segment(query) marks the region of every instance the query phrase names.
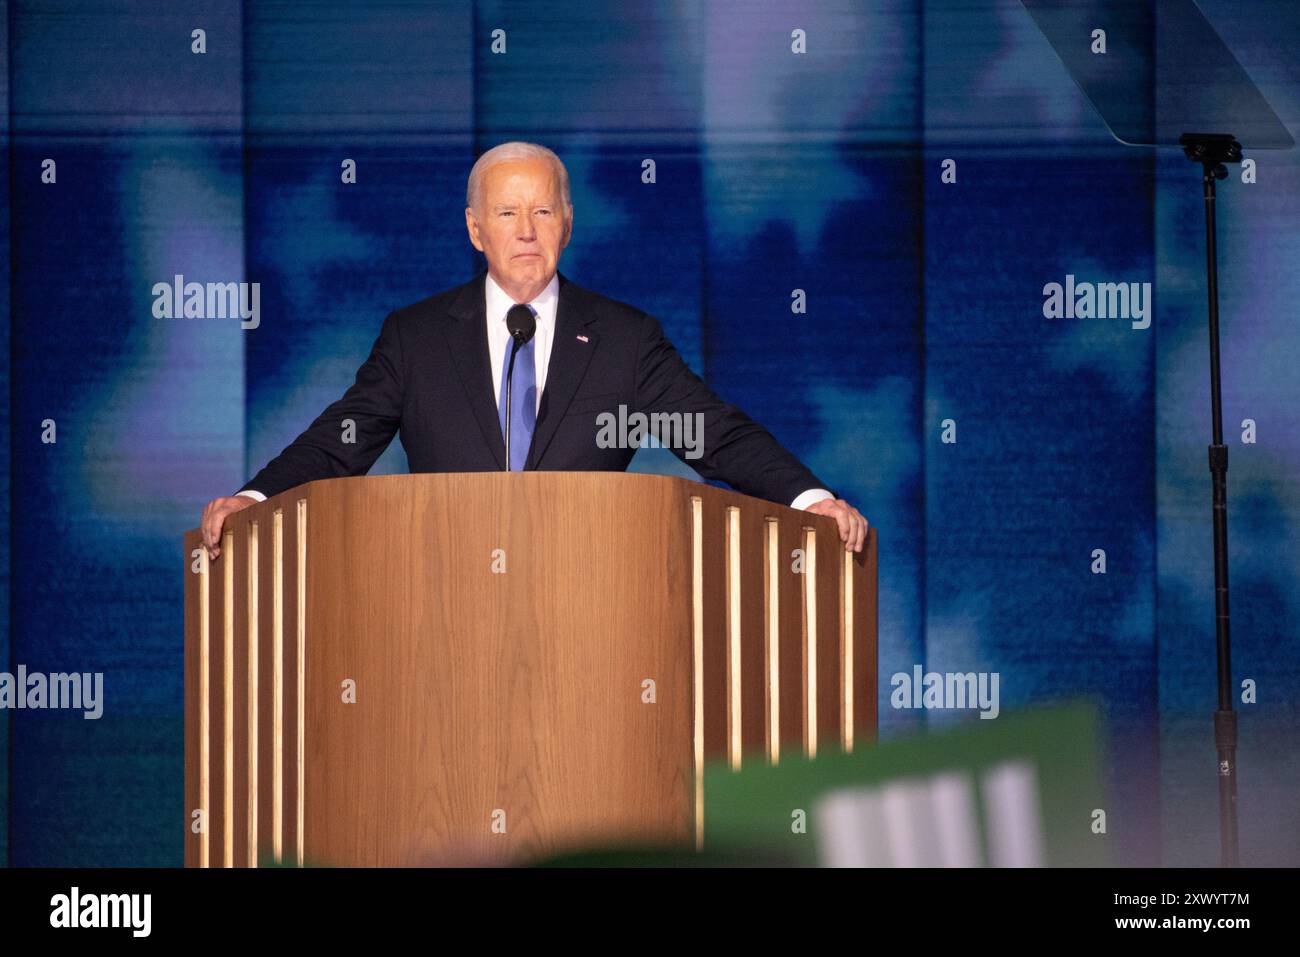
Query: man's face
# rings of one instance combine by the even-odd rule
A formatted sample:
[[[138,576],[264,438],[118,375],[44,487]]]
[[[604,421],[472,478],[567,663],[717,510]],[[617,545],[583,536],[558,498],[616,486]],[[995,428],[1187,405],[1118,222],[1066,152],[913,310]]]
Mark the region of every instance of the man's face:
[[[542,291],[556,271],[561,251],[568,244],[572,222],[571,210],[562,206],[559,184],[550,163],[540,159],[506,161],[490,167],[484,175],[479,200],[481,209],[466,208],[466,222],[472,244],[485,254],[491,273],[504,290],[518,301],[529,301]]]

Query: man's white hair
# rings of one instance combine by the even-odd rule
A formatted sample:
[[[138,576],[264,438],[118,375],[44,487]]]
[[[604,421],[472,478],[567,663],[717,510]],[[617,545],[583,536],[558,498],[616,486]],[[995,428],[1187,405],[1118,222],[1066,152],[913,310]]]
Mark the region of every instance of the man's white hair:
[[[564,164],[554,152],[542,145],[520,141],[512,141],[495,146],[482,154],[471,169],[468,181],[466,197],[467,206],[476,212],[479,208],[483,177],[490,167],[508,161],[528,159],[544,159],[552,164],[559,182],[564,216],[571,205],[569,177]]]

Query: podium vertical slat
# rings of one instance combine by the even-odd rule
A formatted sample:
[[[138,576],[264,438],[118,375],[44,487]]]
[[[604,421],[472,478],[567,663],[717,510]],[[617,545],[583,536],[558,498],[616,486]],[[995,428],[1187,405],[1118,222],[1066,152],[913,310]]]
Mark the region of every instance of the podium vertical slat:
[[[767,597],[765,593],[766,537],[767,531],[766,510],[756,503],[746,503],[738,508],[741,595],[740,666],[742,684],[741,707],[742,741],[744,760],[766,760],[768,709],[767,645],[765,635]]]
[[[779,668],[780,730],[781,752],[798,754],[804,752],[805,690],[803,638],[804,604],[803,591],[805,578],[802,558],[796,563],[796,553],[804,548],[802,524],[796,519],[785,518],[779,522],[778,583],[780,598],[778,613],[780,623],[779,644]]]
[[[779,761],[780,724],[779,676],[780,660],[780,526],[778,518],[765,516],[762,523],[761,575],[762,601],[761,649],[763,670],[762,703],[764,736],[762,742],[765,758],[770,764]]]
[[[280,701],[276,732],[280,757],[278,764],[281,799],[278,812],[281,834],[281,863],[295,865],[302,861],[302,843],[299,828],[299,808],[301,801],[299,789],[299,681],[300,605],[305,604],[305,595],[300,593],[300,565],[303,510],[296,500],[282,509],[283,540],[281,557],[282,581],[281,635],[279,652],[280,670],[278,677]]]
[[[691,514],[691,570],[690,585],[692,624],[692,733],[694,783],[692,796],[694,835],[697,850],[703,847],[704,832],[703,805],[703,772],[706,754],[704,731],[705,700],[704,669],[704,609],[705,605],[703,560],[704,538],[703,530],[704,518],[703,502],[701,496],[690,496]]]
[[[220,555],[212,564],[208,580],[208,637],[206,661],[208,691],[206,713],[206,753],[208,814],[205,819],[209,830],[208,867],[226,867],[225,842],[227,808],[225,802],[225,643],[226,568],[231,567],[229,535],[224,535]]]
[[[276,803],[276,722],[277,630],[282,608],[280,559],[282,547],[282,512],[276,508],[259,526],[258,573],[257,748],[255,758],[257,769],[256,817],[258,866],[277,863]]]
[[[714,496],[703,496],[702,548],[703,644],[703,660],[704,748],[706,761],[726,759],[729,749],[728,724],[728,669],[726,551],[726,513]]]
[[[240,866],[256,867],[258,863],[259,843],[258,821],[259,817],[260,757],[260,687],[261,575],[261,525],[253,521],[247,530],[244,625],[245,637],[243,644],[245,660],[240,667],[244,676],[243,740],[240,761],[244,774],[241,850],[239,860]]]
[[[840,681],[841,727],[841,748],[846,751],[852,751],[855,743],[856,695],[853,678],[855,673],[858,634],[855,613],[855,578],[856,570],[855,553],[844,551],[841,557],[841,573],[839,577],[841,672]]]
[[[844,683],[841,612],[843,607],[841,582],[844,568],[845,545],[837,533],[819,532],[816,537],[818,577],[817,582],[818,641],[816,686],[819,747],[836,749],[841,748]]]
[[[727,761],[733,769],[739,769],[744,748],[743,727],[744,681],[742,675],[742,549],[746,543],[742,542],[740,508],[728,505],[722,512],[724,531],[724,586],[723,599],[725,626],[725,700],[727,735]]]
[[[208,867],[208,830],[206,826],[197,827],[206,816],[207,799],[202,790],[206,782],[206,770],[201,763],[207,757],[204,745],[206,696],[205,646],[208,634],[207,601],[208,559],[198,534],[192,533],[185,537],[184,604],[185,629],[184,644],[184,692],[186,704],[184,723],[184,862],[186,867]]]
[[[818,636],[819,617],[817,580],[819,572],[816,533],[815,528],[804,526],[802,535],[803,571],[802,577],[801,662],[800,681],[803,697],[802,752],[811,757],[815,757],[819,743],[818,736],[820,725],[817,708],[820,702],[817,694],[819,641]]]
[[[855,562],[855,593],[854,616],[855,651],[853,673],[853,685],[855,693],[855,744],[874,743],[877,737],[878,684],[877,680],[878,632],[878,557],[877,548],[878,534],[874,528],[869,528],[867,539],[860,559]]]
[[[230,711],[228,717],[230,744],[229,832],[227,838],[231,848],[230,867],[247,867],[247,831],[248,823],[247,762],[248,670],[250,545],[251,526],[243,526],[232,537],[231,572],[233,577],[229,608],[231,615],[229,630],[232,639],[228,663],[229,695]]]
[[[296,503],[297,521],[296,536],[297,562],[295,567],[296,579],[296,610],[294,664],[296,685],[295,694],[296,766],[296,783],[295,834],[298,866],[303,866],[306,843],[305,826],[305,802],[306,722],[305,707],[307,658],[306,654],[307,600],[307,501],[300,498]]]

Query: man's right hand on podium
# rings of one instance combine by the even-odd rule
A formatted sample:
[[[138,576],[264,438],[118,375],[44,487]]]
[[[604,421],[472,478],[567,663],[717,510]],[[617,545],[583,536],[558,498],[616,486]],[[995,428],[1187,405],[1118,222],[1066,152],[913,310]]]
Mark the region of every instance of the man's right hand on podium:
[[[256,499],[246,496],[218,497],[208,503],[204,510],[201,522],[201,529],[204,543],[211,561],[219,557],[222,531],[225,518],[256,503]]]

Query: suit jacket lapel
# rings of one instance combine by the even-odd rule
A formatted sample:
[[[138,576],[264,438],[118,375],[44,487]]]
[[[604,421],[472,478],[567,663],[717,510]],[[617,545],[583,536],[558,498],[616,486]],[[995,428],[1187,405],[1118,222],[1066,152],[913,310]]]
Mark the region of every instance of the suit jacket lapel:
[[[444,326],[449,352],[466,392],[468,403],[499,469],[505,469],[504,441],[501,431],[497,400],[493,393],[493,381],[486,329],[485,281],[487,273],[483,271],[475,279],[464,285],[448,311],[453,320]]]
[[[560,273],[556,325],[538,419],[525,469],[533,469],[543,456],[584,377],[600,336],[589,326],[594,319],[582,290]],[[463,286],[449,308],[452,321],[444,326],[448,348],[475,419],[498,467],[505,469],[504,441],[501,431],[497,398],[493,392],[493,377],[487,340],[485,286],[487,272],[483,271],[473,280]]]
[[[556,325],[538,419],[525,469],[533,469],[542,458],[586,373],[590,361],[600,338],[590,326],[595,317],[582,290],[560,273]],[[499,443],[504,457],[504,440]]]

